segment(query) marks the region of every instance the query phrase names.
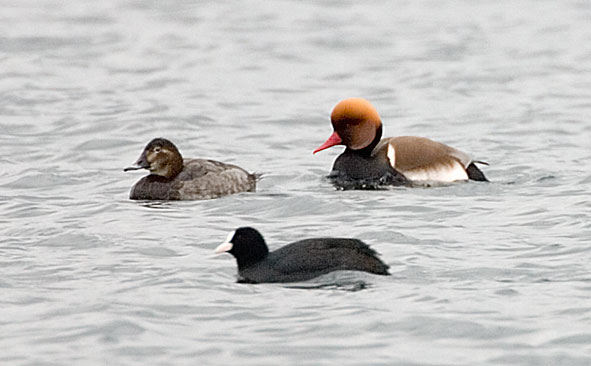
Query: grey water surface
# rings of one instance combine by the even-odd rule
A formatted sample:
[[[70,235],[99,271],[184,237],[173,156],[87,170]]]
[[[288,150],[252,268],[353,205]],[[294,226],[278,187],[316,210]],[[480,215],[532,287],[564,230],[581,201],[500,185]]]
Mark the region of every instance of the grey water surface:
[[[591,365],[591,1],[384,1],[44,1],[0,0],[0,365]],[[396,188],[379,191],[337,191],[324,178],[342,147],[311,154],[331,133],[329,113],[338,100],[353,96],[367,97],[381,113],[386,136],[419,135],[445,142],[491,164],[482,168],[492,183],[467,182],[424,188]],[[392,268],[390,278],[352,272],[330,274],[309,283],[260,285],[235,284],[236,264],[231,256],[211,254],[232,229],[246,224],[260,229],[272,249],[304,237],[339,236],[360,238],[375,248]],[[127,199],[130,186],[145,173],[123,173],[151,138],[159,136],[174,140],[185,157],[205,157],[226,161],[263,174],[257,192],[198,202],[135,202]]]

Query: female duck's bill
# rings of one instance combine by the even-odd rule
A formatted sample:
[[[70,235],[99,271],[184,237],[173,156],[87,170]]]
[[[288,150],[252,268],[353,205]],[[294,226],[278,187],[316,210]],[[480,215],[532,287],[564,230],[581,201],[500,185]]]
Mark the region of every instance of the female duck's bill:
[[[487,181],[486,177],[475,164],[483,162],[472,160],[467,154],[447,145],[423,137],[407,136],[382,139],[382,121],[377,111],[367,100],[360,98],[349,98],[338,103],[332,111],[331,122],[334,130],[330,137],[313,152],[316,153],[336,145],[344,145],[347,149],[335,160],[330,177],[339,185],[349,188],[368,188],[385,184],[400,185],[418,181],[451,182],[461,180]]]
[[[215,249],[215,253],[230,253],[235,257],[238,267],[239,282],[253,283],[305,281],[334,271],[342,270],[363,271],[380,275],[389,275],[388,266],[379,259],[376,252],[360,240],[344,238],[314,238],[297,241],[272,252],[269,251],[264,239],[256,229],[249,227],[242,227],[231,233],[225,242],[220,245]]]
[[[253,192],[256,188],[256,182],[259,176],[255,174],[251,174],[237,166],[207,159],[184,159],[174,144],[169,140],[162,138],[155,138],[146,145],[140,156],[133,165],[124,169],[124,171],[146,169],[150,171],[150,175],[143,177],[131,188],[130,199],[153,200],[194,200],[209,199],[246,191]]]

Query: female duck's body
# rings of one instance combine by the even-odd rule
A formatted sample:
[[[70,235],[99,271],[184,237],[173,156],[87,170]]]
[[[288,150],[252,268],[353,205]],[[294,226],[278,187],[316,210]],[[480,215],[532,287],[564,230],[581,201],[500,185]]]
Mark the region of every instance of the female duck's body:
[[[207,159],[183,159],[175,146],[169,140],[158,138],[150,141],[134,165],[123,170],[149,169],[151,174],[140,179],[132,188],[130,192],[130,199],[139,200],[197,200],[210,199],[246,191],[255,191],[256,187],[257,176],[248,172],[237,166]]]

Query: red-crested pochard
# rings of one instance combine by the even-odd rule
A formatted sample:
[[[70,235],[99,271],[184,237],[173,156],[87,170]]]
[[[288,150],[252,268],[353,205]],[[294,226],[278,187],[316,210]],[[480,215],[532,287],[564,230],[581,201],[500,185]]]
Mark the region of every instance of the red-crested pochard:
[[[130,192],[130,199],[139,200],[197,200],[210,199],[245,191],[255,191],[258,174],[251,174],[237,166],[207,159],[183,159],[175,145],[169,140],[162,138],[156,138],[148,143],[134,165],[124,169],[124,171],[146,169],[151,173],[138,181],[132,188]]]
[[[475,164],[483,162],[473,160],[465,153],[447,145],[423,137],[405,136],[382,139],[382,121],[377,111],[367,100],[360,98],[349,98],[339,102],[332,111],[331,120],[334,132],[314,153],[336,145],[345,145],[346,149],[335,161],[329,177],[338,185],[345,188],[373,188],[383,185],[402,185],[419,181],[450,182],[462,180],[488,181],[483,173]]]

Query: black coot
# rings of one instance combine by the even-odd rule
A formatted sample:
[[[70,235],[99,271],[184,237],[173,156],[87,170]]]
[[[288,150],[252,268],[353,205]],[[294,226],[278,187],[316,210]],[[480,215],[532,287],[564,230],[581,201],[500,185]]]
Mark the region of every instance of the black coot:
[[[236,258],[238,266],[239,282],[247,283],[286,282],[305,281],[330,272],[340,270],[348,270],[363,271],[380,275],[389,275],[388,266],[379,259],[376,252],[359,239],[339,238],[314,238],[297,241],[270,253],[262,236],[256,229],[249,227],[241,227],[229,235],[227,241],[216,248],[215,253],[228,252]]]

